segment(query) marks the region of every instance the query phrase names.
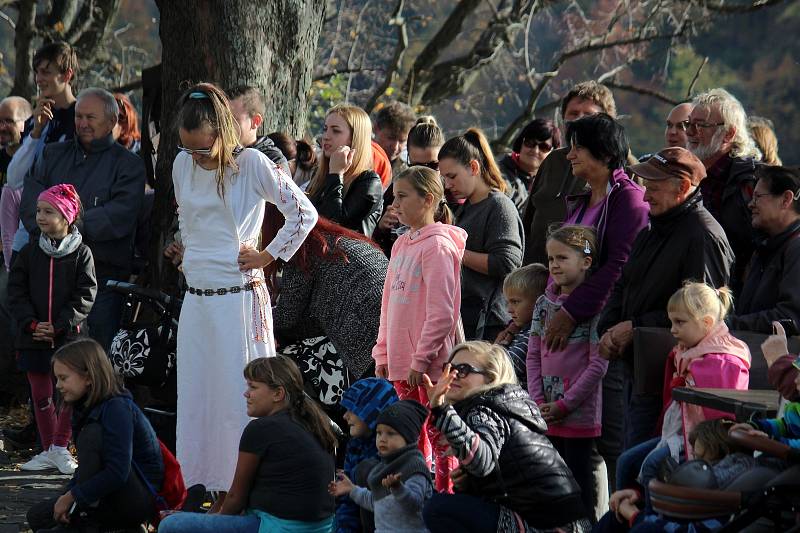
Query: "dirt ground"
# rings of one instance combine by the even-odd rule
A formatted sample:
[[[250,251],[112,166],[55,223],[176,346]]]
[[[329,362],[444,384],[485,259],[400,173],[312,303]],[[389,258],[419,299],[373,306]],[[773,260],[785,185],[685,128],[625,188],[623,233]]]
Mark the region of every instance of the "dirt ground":
[[[58,495],[62,486],[69,480],[70,476],[60,474],[56,469],[36,472],[24,472],[19,469],[19,465],[25,462],[34,454],[34,450],[5,450],[0,439],[0,533],[17,533],[23,531],[30,531],[27,526],[25,516],[28,508],[35,503]],[[26,419],[25,409],[13,409],[8,412],[0,410],[0,429],[23,424]]]

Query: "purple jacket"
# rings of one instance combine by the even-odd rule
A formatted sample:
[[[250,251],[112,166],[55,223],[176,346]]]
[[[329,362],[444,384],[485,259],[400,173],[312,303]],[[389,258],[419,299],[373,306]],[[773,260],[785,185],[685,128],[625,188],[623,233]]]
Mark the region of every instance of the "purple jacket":
[[[644,190],[638,185],[621,168],[614,171],[609,181],[608,188],[601,214],[595,226],[598,234],[599,259],[595,264],[595,270],[589,278],[571,293],[562,306],[577,324],[594,318],[602,309],[615,283],[621,274],[622,267],[627,262],[635,237],[648,225],[649,206],[644,200]],[[591,191],[567,197],[567,216],[565,223],[576,224],[591,197]]]

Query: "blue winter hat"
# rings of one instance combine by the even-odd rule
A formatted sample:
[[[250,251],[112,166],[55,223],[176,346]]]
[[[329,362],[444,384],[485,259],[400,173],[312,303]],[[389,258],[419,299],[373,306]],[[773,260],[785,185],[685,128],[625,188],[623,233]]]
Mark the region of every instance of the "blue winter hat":
[[[345,392],[340,402],[341,406],[355,414],[368,426],[370,430],[374,431],[377,424],[377,418],[381,411],[398,401],[397,393],[391,383],[385,379],[372,377],[359,380],[352,384]]]

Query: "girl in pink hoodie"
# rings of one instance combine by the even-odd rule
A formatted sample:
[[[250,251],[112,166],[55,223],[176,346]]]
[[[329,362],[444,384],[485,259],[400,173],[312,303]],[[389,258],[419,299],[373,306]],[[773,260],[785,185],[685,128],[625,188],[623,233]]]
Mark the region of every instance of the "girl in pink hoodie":
[[[593,227],[574,225],[565,225],[550,234],[546,244],[551,281],[545,292],[537,301],[530,330],[527,359],[529,395],[538,405],[548,425],[547,435],[572,472],[581,489],[582,498],[588,516],[593,516],[594,498],[594,487],[592,458],[594,441],[601,434],[602,394],[602,380],[609,363],[598,354],[599,344],[596,329],[598,317],[579,323],[568,338],[566,347],[558,351],[548,348],[542,339],[549,323],[562,307],[569,295],[587,279],[597,250],[597,237]]]
[[[408,229],[394,244],[384,287],[378,336],[372,355],[376,362],[376,376],[391,380],[401,399],[412,399],[427,405],[428,401],[421,375],[426,374],[437,381],[455,341],[461,299],[460,270],[467,236],[464,230],[450,224],[452,215],[445,202],[442,180],[437,172],[426,167],[414,166],[401,173],[393,180],[394,198],[393,207],[401,223]],[[436,490],[453,492],[449,473],[456,465],[455,459],[445,455],[447,445],[439,445],[439,433],[427,420],[420,435],[419,447],[427,459],[433,452],[436,469]]]

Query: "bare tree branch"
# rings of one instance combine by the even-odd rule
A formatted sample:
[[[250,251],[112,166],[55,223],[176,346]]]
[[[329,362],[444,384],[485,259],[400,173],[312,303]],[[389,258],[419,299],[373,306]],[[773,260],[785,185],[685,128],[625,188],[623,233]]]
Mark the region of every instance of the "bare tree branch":
[[[602,81],[603,84],[610,88],[633,93],[651,97],[668,104],[677,105],[681,103],[681,101],[670,97],[663,92],[648,88],[629,84],[619,83],[612,80]]]
[[[369,114],[371,113],[380,98],[392,84],[402,66],[402,61],[406,50],[408,46],[408,38],[406,22],[402,14],[404,7],[404,0],[398,0],[397,4],[390,20],[389,24],[395,26],[397,31],[397,42],[392,60],[389,64],[383,81],[367,102],[363,109]]]
[[[16,30],[16,25],[10,17],[4,12],[0,10],[0,18],[1,18],[8,23],[12,30]]]
[[[74,42],[74,46],[79,57],[88,64],[93,62],[96,56],[101,44],[112,24],[121,2],[121,0],[87,0],[87,3],[94,4],[94,8],[92,10],[91,19],[88,25]]]
[[[52,8],[47,16],[46,21],[47,28],[56,26],[59,22],[63,24],[64,32],[73,25],[78,11],[78,0],[53,0]]]
[[[692,80],[687,90],[686,97],[690,98],[697,82],[700,76],[702,71],[707,64],[709,60],[709,56],[706,56],[701,63]]]
[[[320,74],[313,77],[312,80],[313,82],[323,81],[340,74],[352,74],[356,73],[377,72],[381,72],[385,69],[379,68],[369,68],[358,67],[349,69],[348,68],[335,70]]]
[[[739,14],[753,12],[764,8],[786,3],[786,0],[756,0],[745,4],[734,4],[722,1],[702,1],[698,4],[705,9],[714,12],[722,14]]]

